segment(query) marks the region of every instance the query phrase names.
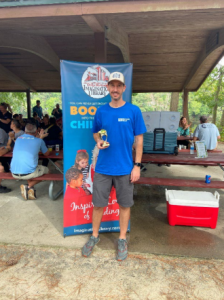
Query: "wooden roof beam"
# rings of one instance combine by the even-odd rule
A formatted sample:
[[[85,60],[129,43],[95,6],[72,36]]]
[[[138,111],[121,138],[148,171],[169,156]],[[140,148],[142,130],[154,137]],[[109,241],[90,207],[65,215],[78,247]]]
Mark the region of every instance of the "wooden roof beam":
[[[0,47],[12,48],[19,49],[32,53],[40,57],[52,65],[54,68],[60,72],[60,60],[59,58],[44,38],[37,36],[24,35],[20,33],[10,32],[4,33],[6,32],[0,32]]]
[[[16,19],[20,18],[47,17],[53,17],[81,15],[112,14],[121,14],[132,13],[162,11],[180,11],[178,10],[186,11],[206,9],[219,9],[224,8],[224,0],[184,0],[159,0],[155,1],[143,0],[141,1],[126,1],[106,2],[80,3],[58,4],[44,5],[32,6],[28,6],[10,7],[0,8],[0,19],[8,19],[12,18]]]
[[[126,63],[130,62],[129,44],[128,40],[128,36],[126,32],[116,24],[107,18],[100,16],[97,17],[93,15],[88,15],[86,16],[82,16],[82,17],[91,29],[95,32],[104,32],[106,41],[116,46],[121,50],[125,64]]]
[[[36,91],[31,85],[26,82],[9,70],[2,65],[0,63],[0,75],[1,75],[5,77],[11,81],[23,87],[27,90],[28,89],[32,90],[34,92]]]
[[[210,73],[224,54],[224,28],[220,29],[212,32],[208,38],[206,43],[204,47],[192,69],[187,79],[184,84],[183,89],[186,89],[190,91],[195,91],[199,89],[199,88]]]

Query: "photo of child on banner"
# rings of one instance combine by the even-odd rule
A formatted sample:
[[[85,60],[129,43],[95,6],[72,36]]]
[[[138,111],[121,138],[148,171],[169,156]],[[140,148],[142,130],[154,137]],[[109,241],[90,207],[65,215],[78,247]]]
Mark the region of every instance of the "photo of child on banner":
[[[92,152],[92,162],[90,166],[88,164],[89,156],[86,150],[78,150],[77,153],[74,166],[67,170],[65,176],[67,184],[64,199],[64,227],[75,226],[79,225],[84,224],[92,223],[92,212],[93,208],[92,199],[92,189],[95,167],[99,150],[96,145]],[[116,199],[116,192],[113,186],[109,197],[109,201],[108,205],[104,210],[103,217],[102,221],[119,220],[119,206]]]

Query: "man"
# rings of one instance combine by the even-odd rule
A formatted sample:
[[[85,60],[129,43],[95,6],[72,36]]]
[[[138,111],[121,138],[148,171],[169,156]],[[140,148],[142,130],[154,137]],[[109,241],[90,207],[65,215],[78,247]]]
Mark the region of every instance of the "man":
[[[209,124],[206,116],[201,116],[200,119],[200,123],[197,127],[194,132],[193,139],[194,143],[196,140],[203,141],[204,141],[207,150],[214,150],[217,146],[217,139],[220,139],[220,134],[218,129],[215,124],[210,123]]]
[[[8,164],[9,158],[3,157],[5,158],[1,157],[1,156],[8,152],[9,150],[7,149],[8,137],[7,133],[1,128],[0,127],[0,173],[7,172],[9,172],[9,166]],[[12,190],[8,188],[1,185],[1,181],[2,181],[0,178],[0,193],[7,193],[11,191]]]
[[[54,110],[53,108],[52,114],[56,119],[57,120],[61,118],[62,116],[62,111],[59,106],[59,104],[56,104],[56,108]]]
[[[28,180],[28,185],[23,184],[20,186],[21,190],[22,197],[26,200],[36,200],[36,192],[34,189],[34,185],[40,182],[40,181],[35,180],[35,178],[43,175],[49,173],[49,169],[44,166],[38,165],[38,154],[40,150],[46,157],[50,154],[43,140],[43,138],[47,136],[42,129],[39,134],[40,138],[36,138],[37,132],[37,128],[35,124],[27,123],[25,130],[25,134],[20,136],[16,139],[15,144],[13,151],[13,155],[11,163],[11,168],[12,176],[17,179],[24,180]]]
[[[6,146],[8,141],[8,136],[6,132],[1,128],[0,129],[0,147]]]
[[[116,193],[120,211],[120,234],[118,244],[117,260],[124,260],[128,256],[126,234],[130,217],[130,207],[134,204],[133,199],[133,183],[140,178],[140,168],[143,149],[143,135],[146,131],[146,129],[140,109],[136,106],[126,102],[122,99],[122,95],[126,88],[123,74],[118,72],[113,72],[109,78],[107,88],[111,97],[111,102],[99,108],[96,113],[93,126],[93,136],[100,150],[96,165],[93,186],[93,204],[94,204],[92,221],[93,231],[92,236],[82,249],[83,256],[88,257],[91,253],[95,244],[99,243],[99,236],[98,234],[104,208],[108,205],[108,200],[112,184],[116,189]],[[103,147],[104,141],[100,139],[98,131],[102,129],[107,130],[109,146]],[[135,163],[133,168],[132,147],[135,139],[136,150]]]
[[[36,112],[39,118],[42,119],[43,114],[42,109],[42,107],[40,105],[40,100],[37,100],[36,102],[36,106],[33,107],[33,113],[35,113]]]
[[[12,113],[10,113],[7,109],[11,110],[11,109],[9,105],[5,103],[1,103],[0,106],[0,128],[2,128],[7,134],[10,130],[10,126],[12,118]]]

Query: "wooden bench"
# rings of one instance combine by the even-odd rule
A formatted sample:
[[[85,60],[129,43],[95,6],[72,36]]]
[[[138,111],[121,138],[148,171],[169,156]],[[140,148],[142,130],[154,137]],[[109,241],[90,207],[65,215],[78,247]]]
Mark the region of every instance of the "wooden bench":
[[[46,174],[39,177],[36,177],[35,180],[44,181],[50,181],[49,190],[49,195],[50,199],[55,200],[63,193],[63,188],[56,193],[54,194],[53,190],[54,186],[54,181],[63,181],[63,174]],[[18,180],[14,178],[11,173],[0,173],[0,179],[12,180],[10,179]]]
[[[211,188],[224,189],[224,181],[211,181],[210,185],[206,183],[202,180],[179,179],[171,178],[156,178],[146,177],[142,177],[134,184],[142,184],[157,185],[172,186],[187,187],[206,188]]]

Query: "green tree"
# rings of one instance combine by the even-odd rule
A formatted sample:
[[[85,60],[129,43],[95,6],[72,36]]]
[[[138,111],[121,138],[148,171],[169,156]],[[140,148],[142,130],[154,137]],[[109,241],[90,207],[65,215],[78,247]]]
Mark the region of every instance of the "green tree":
[[[0,102],[4,102],[10,104],[11,107],[14,115],[14,113],[23,114],[24,117],[28,116],[27,115],[27,111],[26,98],[26,94],[21,92],[4,92],[0,93]]]

